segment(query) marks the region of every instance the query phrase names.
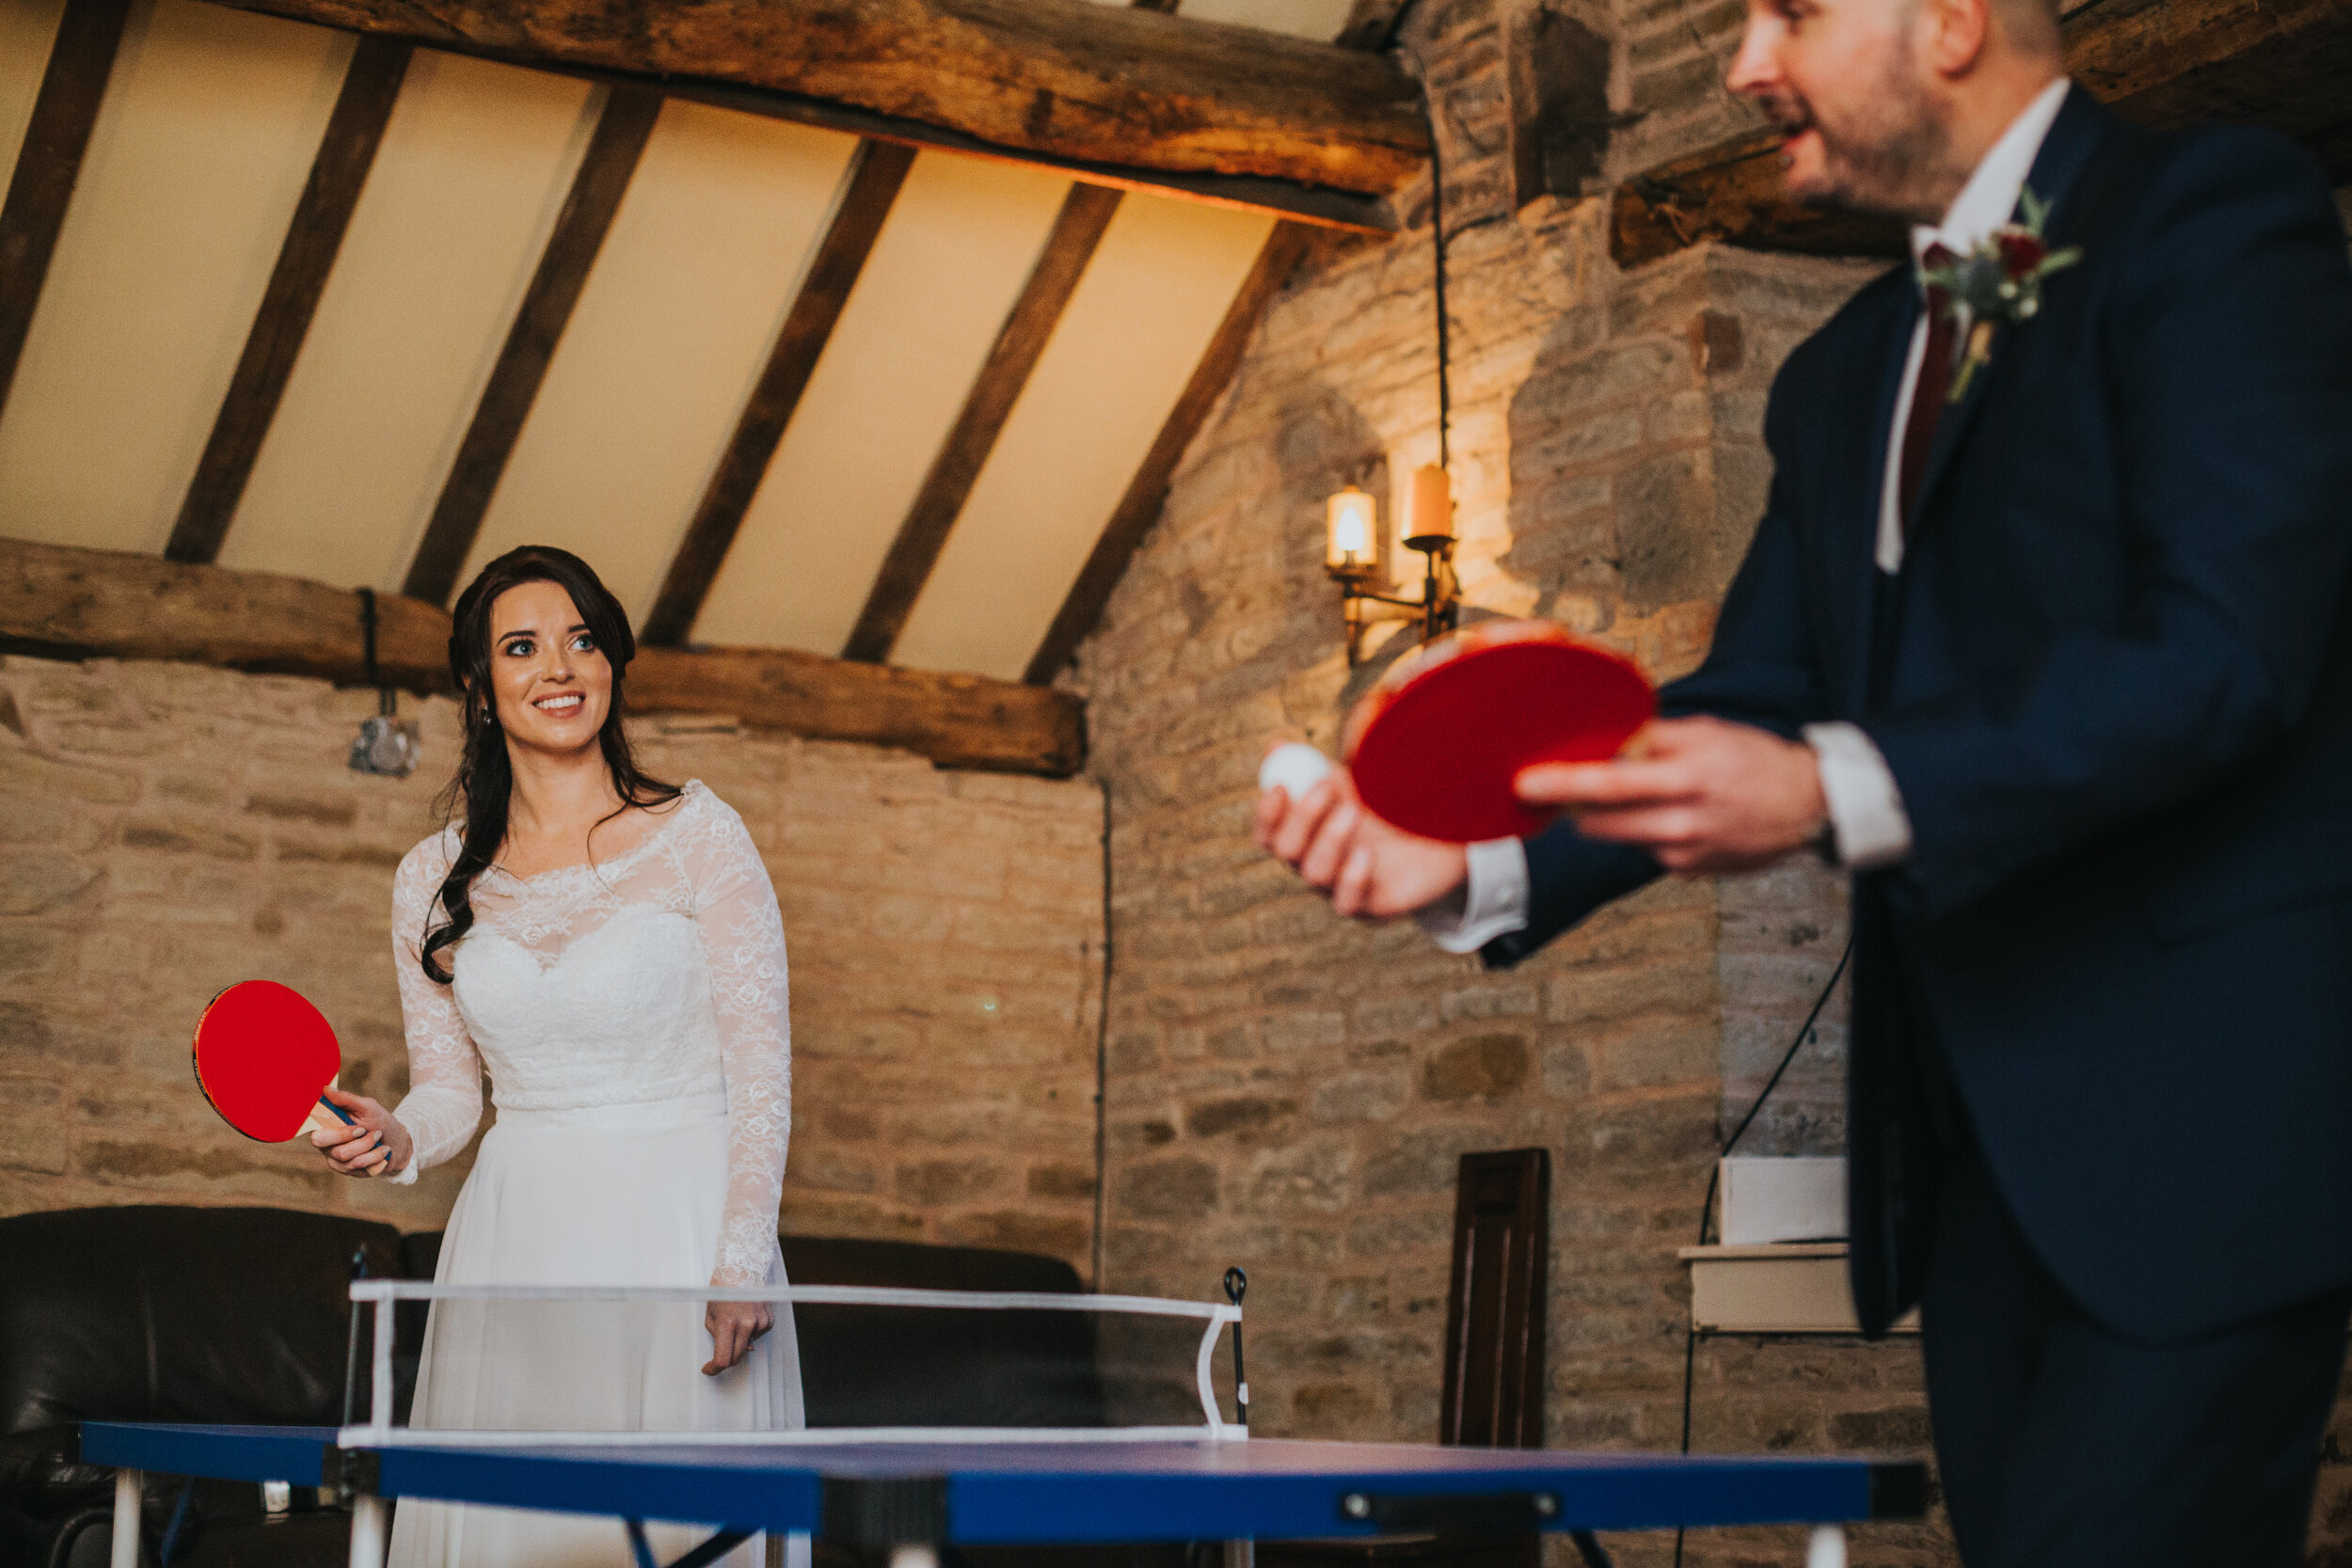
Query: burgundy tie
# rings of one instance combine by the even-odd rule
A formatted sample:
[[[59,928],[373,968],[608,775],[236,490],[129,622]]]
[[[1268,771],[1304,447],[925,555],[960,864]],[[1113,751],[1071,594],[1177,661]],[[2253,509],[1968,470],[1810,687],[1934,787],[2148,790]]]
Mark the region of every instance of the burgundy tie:
[[[1899,484],[1899,520],[1906,530],[1921,483],[1939,419],[1944,409],[1952,371],[1956,326],[1947,289],[1931,285],[1926,288],[1926,308],[1930,324],[1924,356],[1902,438]],[[1930,245],[1922,257],[1925,267],[1940,267],[1954,259],[1951,251],[1939,244]]]

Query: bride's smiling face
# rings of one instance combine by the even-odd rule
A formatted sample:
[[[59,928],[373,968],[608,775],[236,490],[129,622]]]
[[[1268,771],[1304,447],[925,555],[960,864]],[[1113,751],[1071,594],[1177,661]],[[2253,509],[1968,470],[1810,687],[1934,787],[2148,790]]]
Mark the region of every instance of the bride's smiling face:
[[[540,580],[521,583],[499,595],[490,609],[490,662],[492,695],[499,725],[511,741],[536,750],[568,753],[595,744],[612,704],[612,670],[565,589],[555,583]]]

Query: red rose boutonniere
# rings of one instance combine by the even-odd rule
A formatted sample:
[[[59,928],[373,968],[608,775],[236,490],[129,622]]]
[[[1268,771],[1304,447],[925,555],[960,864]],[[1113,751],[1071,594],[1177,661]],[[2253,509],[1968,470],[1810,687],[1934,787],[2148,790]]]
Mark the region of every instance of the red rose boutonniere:
[[[1963,399],[1977,371],[1989,361],[1992,342],[1999,324],[2023,324],[2039,312],[2042,279],[2078,261],[2083,254],[2077,245],[2052,252],[2042,236],[2049,208],[2028,188],[2020,193],[2022,221],[2000,226],[1967,255],[1951,256],[1935,266],[1921,266],[1917,272],[1922,284],[1946,291],[1946,309],[1968,327],[1966,345],[1947,393],[1947,402]]]

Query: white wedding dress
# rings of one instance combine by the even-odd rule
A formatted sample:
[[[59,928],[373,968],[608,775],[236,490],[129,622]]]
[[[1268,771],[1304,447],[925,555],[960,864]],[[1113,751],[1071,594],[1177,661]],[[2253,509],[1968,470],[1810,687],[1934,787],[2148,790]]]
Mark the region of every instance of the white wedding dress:
[[[471,888],[476,925],[444,959],[454,983],[435,985],[417,961],[428,914],[459,842],[454,829],[415,847],[396,875],[393,930],[412,1085],[395,1112],[416,1145],[403,1181],[461,1151],[479,1125],[485,1066],[498,1112],[449,1219],[437,1278],[451,1283],[694,1286],[782,1284],[775,1227],[789,1129],[787,969],[779,907],[755,847],[737,813],[692,781],[636,847],[604,862],[521,879],[492,867]],[[803,1424],[797,1345],[789,1305],[739,1365],[712,1378],[700,1372],[712,1349],[700,1304],[443,1303],[432,1308],[411,1423],[417,1427],[550,1431],[778,1429]],[[632,1560],[623,1528],[607,1518],[405,1501],[395,1513],[392,1568],[623,1568]],[[700,1538],[690,1528],[667,1531],[665,1560]],[[750,1544],[727,1561],[756,1561]]]

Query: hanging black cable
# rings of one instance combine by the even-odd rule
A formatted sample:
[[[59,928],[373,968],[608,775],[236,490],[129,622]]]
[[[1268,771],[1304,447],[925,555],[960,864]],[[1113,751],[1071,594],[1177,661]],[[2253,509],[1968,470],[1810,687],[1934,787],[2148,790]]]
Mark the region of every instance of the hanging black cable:
[[[1450,328],[1447,303],[1446,245],[1442,161],[1436,121],[1436,105],[1423,61],[1410,46],[1399,41],[1395,47],[1411,61],[1422,88],[1421,108],[1429,141],[1433,252],[1433,288],[1437,326],[1438,416],[1438,467],[1450,469]]]
[[[1697,1245],[1706,1246],[1720,1180],[1722,1158],[1728,1155],[1748,1131],[1800,1050],[1815,1037],[1815,1024],[1848,967],[1854,946],[1851,933],[1835,968],[1772,1073],[1732,1132],[1721,1141],[1716,1160],[1711,1163],[1697,1236]],[[1685,1362],[1681,1406],[1680,1451],[1687,1455],[1691,1446],[1696,1329],[1694,1321],[1686,1318]],[[1686,1530],[1677,1527],[1673,1561],[1676,1568],[1681,1568]]]

